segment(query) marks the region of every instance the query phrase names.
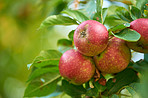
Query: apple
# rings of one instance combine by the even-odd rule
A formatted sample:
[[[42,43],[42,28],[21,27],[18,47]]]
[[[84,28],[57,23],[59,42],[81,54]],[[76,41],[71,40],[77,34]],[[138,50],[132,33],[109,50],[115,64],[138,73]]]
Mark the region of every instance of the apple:
[[[141,38],[136,42],[127,42],[128,47],[132,49],[137,52],[146,53],[148,53],[148,19],[141,18],[136,20],[135,20],[130,23],[131,27],[130,25],[130,29],[132,29],[138,32],[141,36]]]
[[[96,56],[94,56],[94,60],[97,68],[103,73],[117,73],[123,70],[127,67],[129,63],[131,58],[131,54],[130,49],[126,46],[126,42],[124,40],[114,37],[110,39],[109,42],[109,43],[106,49],[100,54]]]
[[[80,85],[90,80],[94,74],[95,72],[95,65],[93,61],[93,58],[85,56],[78,52],[77,50],[72,49],[67,51],[61,56],[59,63],[59,70],[62,77],[63,77],[71,83],[73,84]]]
[[[83,54],[87,56],[93,56],[97,55],[103,51],[107,46],[108,40],[108,32],[105,26],[98,22],[94,20],[88,20],[83,22],[82,22],[76,29],[74,33],[74,43],[78,51]]]

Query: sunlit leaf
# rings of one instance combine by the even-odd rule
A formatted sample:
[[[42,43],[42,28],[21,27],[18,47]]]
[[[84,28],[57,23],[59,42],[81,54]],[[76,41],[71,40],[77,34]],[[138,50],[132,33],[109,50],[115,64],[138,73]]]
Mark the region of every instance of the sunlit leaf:
[[[112,34],[116,37],[122,39],[126,41],[133,42],[135,42],[139,40],[141,36],[139,33],[134,30],[132,30],[127,28],[117,33],[113,33],[112,31]]]
[[[66,16],[58,15],[53,15],[48,17],[41,23],[40,28],[40,29],[51,26],[58,25],[78,25],[78,23],[74,20]]]
[[[61,12],[64,13],[70,16],[81,23],[82,22],[88,20],[89,20],[89,18],[79,11],[77,10],[72,10],[68,9]]]

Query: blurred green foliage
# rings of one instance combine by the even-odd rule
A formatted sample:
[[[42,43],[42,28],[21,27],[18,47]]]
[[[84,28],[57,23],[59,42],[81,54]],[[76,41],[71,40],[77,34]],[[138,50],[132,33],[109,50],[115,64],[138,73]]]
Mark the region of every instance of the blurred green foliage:
[[[51,49],[55,49],[57,48],[56,43],[57,39],[61,38],[65,38],[63,33],[59,33],[58,34],[56,29],[51,27],[46,32],[44,31],[39,31],[37,30],[41,22],[48,16],[52,14],[58,14],[65,8],[66,8],[69,1],[67,0],[1,0],[0,3],[0,98],[22,98],[26,85],[26,81],[30,71],[27,68],[27,64],[32,62],[32,61],[37,54],[42,50]],[[62,32],[65,30],[61,30]]]

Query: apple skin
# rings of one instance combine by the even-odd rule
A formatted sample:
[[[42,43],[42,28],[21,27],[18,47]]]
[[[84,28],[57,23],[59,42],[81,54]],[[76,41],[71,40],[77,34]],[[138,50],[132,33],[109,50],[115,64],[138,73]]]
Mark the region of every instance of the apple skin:
[[[127,42],[128,47],[132,49],[137,52],[146,53],[148,53],[148,19],[141,18],[136,20],[135,20],[130,23],[131,27],[130,25],[130,29],[132,29],[138,32],[141,36],[141,38],[136,42]]]
[[[102,53],[97,56],[94,56],[94,60],[97,68],[103,73],[117,73],[123,70],[127,67],[129,63],[131,58],[131,54],[130,50],[126,45],[125,41],[121,39],[114,37],[110,39],[109,42],[108,46],[107,47]]]
[[[93,58],[85,56],[78,52],[77,50],[72,49],[67,51],[61,56],[59,63],[59,69],[61,76],[62,76],[66,79],[71,83],[76,85],[80,85],[90,80],[94,74],[95,72],[95,65],[93,61]]]
[[[74,33],[74,43],[78,51],[83,54],[87,56],[93,56],[97,55],[103,51],[107,46],[108,40],[108,32],[105,26],[98,22],[94,20],[88,20],[83,22],[77,27],[77,28]]]

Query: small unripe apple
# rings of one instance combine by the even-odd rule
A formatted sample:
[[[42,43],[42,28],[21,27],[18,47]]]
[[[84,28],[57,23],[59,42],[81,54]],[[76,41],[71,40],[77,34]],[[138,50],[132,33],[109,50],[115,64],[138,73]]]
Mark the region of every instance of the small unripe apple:
[[[72,49],[67,51],[61,56],[59,63],[59,69],[61,76],[62,76],[70,82],[70,83],[78,85],[82,84],[90,80],[94,74],[95,70],[95,66],[92,58],[90,57],[85,56],[78,52],[77,50]]]
[[[106,47],[108,42],[108,32],[105,26],[98,22],[94,20],[88,20],[83,22],[77,27],[77,28],[74,33],[74,43],[78,51],[83,54],[87,56],[93,56],[97,55],[103,51]]]
[[[130,50],[126,45],[125,41],[121,39],[119,39],[115,37],[114,37],[110,39],[109,42],[109,43],[106,49],[100,54],[96,56],[94,56],[94,60],[97,68],[103,73],[117,73],[123,70],[127,67],[129,63],[131,58],[131,54]]]
[[[130,29],[132,29],[138,32],[141,36],[141,38],[136,42],[127,42],[128,47],[134,50],[135,51],[143,53],[148,53],[148,19],[141,18],[136,20],[135,20],[130,23],[131,27],[130,25]]]

